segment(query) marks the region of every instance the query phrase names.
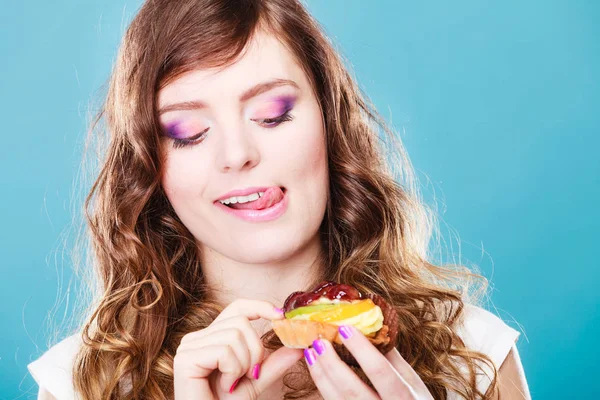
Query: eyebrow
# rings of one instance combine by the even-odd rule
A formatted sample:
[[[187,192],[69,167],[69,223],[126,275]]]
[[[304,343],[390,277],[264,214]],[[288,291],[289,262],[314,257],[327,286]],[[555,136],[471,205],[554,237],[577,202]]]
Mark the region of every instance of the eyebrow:
[[[244,102],[265,92],[277,87],[289,85],[299,89],[299,87],[297,83],[291,80],[278,78],[268,81],[259,83],[246,90],[239,98],[240,102]],[[169,104],[160,108],[159,115],[172,111],[179,110],[194,110],[206,108],[206,104],[198,100],[194,100],[192,101],[187,101]]]

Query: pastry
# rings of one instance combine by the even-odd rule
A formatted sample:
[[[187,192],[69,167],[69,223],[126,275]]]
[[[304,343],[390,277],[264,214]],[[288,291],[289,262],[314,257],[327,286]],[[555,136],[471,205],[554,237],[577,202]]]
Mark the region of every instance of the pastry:
[[[314,290],[306,292],[294,292],[285,300],[283,308],[286,319],[272,321],[272,326],[275,333],[286,347],[297,348],[308,348],[315,339],[322,338],[333,343],[334,347],[342,359],[349,364],[357,365],[353,357],[342,344],[342,340],[338,332],[338,325],[351,325],[361,332],[384,354],[390,351],[396,344],[398,332],[398,317],[394,308],[378,295],[361,293],[355,287],[330,281],[325,281],[318,285]]]

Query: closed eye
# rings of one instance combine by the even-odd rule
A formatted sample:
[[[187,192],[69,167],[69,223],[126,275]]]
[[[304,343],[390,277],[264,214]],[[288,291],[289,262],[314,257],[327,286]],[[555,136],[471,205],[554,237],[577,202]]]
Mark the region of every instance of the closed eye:
[[[188,138],[181,139],[177,138],[172,138],[173,142],[173,148],[180,148],[188,146],[202,141],[206,135],[209,129],[210,128],[206,128],[206,129]]]
[[[181,139],[177,138],[172,138],[173,142],[173,148],[180,148],[185,147],[196,144],[204,140],[209,128],[208,128],[188,138]],[[264,127],[269,128],[273,128],[285,122],[293,120],[293,117],[290,113],[291,110],[287,110],[285,113],[277,117],[272,118],[260,119],[253,119],[251,120],[257,122]]]
[[[255,121],[264,126],[270,128],[277,126],[282,123],[288,121],[292,121],[293,117],[290,113],[291,110],[287,110],[286,112],[279,116],[278,117],[262,119],[253,119],[253,121]]]

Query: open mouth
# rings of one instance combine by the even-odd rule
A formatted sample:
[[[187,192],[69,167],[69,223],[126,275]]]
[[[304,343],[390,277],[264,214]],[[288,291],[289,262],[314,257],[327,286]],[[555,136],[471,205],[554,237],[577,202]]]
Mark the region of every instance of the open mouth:
[[[215,205],[228,214],[245,221],[255,223],[271,221],[276,220],[286,213],[289,201],[286,188],[281,187],[268,187],[261,197],[257,194],[252,194],[249,196],[238,196],[232,197],[223,201],[216,201]],[[237,197],[242,197],[240,202]]]
[[[259,192],[246,196],[239,196],[228,199],[224,202],[219,202],[232,210],[264,210],[269,208],[280,202],[284,197],[287,190],[283,187],[272,187],[263,192]]]

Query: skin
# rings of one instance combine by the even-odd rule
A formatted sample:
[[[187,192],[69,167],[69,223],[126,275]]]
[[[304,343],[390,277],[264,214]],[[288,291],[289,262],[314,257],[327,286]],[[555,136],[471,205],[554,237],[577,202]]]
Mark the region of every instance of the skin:
[[[167,153],[166,172],[162,180],[163,187],[178,216],[195,237],[202,252],[202,264],[207,284],[213,288],[216,297],[224,306],[239,298],[252,298],[282,304],[289,293],[305,286],[322,267],[315,262],[321,249],[318,230],[324,215],[329,191],[326,144],[321,110],[308,79],[289,51],[271,35],[259,34],[235,63],[223,69],[196,70],[180,77],[159,91],[159,110],[183,101],[201,101],[207,107],[191,110],[174,110],[161,115],[160,120],[165,132],[163,144]],[[243,221],[220,210],[212,203],[232,190],[259,186],[284,186],[290,203],[286,213],[276,220],[257,223]],[[239,96],[252,86],[274,79],[292,80],[297,86],[287,85],[274,88],[241,102]],[[188,147],[175,149],[169,135],[190,136],[207,128],[208,132],[201,142]],[[276,117],[289,107],[293,119],[273,127],[264,123],[264,119]]]
[[[318,229],[323,218],[328,194],[327,156],[321,111],[307,78],[288,50],[272,36],[259,33],[239,60],[222,70],[197,70],[181,76],[159,92],[159,109],[184,101],[201,101],[206,107],[186,110],[171,110],[159,116],[164,133],[163,144],[167,152],[166,171],[162,181],[166,193],[177,214],[195,237],[202,251],[202,263],[207,282],[225,308],[213,323],[205,329],[187,334],[178,347],[174,362],[175,399],[269,399],[282,397],[282,375],[304,355],[302,350],[283,347],[270,354],[262,346],[259,338],[269,327],[268,321],[284,317],[273,305],[281,305],[289,293],[303,289],[322,266],[316,263],[320,248]],[[417,374],[395,349],[384,356],[359,332],[350,327],[352,334],[344,343],[376,386],[376,392],[367,387],[339,358],[328,341],[312,346],[325,349],[319,356],[310,348],[305,355],[313,359],[309,371],[324,399],[432,399],[431,395]],[[283,216],[273,221],[257,223],[246,222],[224,213],[212,203],[228,191],[254,186],[284,186],[289,197],[289,208]],[[529,392],[517,350],[514,346],[498,373],[502,398],[529,399]],[[297,84],[277,87],[241,102],[239,96],[251,86],[274,79],[291,80]],[[209,129],[201,142],[182,148],[173,148],[174,139],[190,137]],[[289,108],[294,118],[275,127],[266,127],[263,119],[276,117]],[[39,399],[54,399],[44,388],[40,388]]]
[[[516,345],[515,344],[499,369],[498,378],[498,384],[500,388],[501,398],[508,399],[517,399],[530,400],[531,397],[523,368]],[[317,368],[311,368],[311,375],[317,376],[318,372],[323,370],[324,358],[328,356],[336,369],[340,374],[345,372],[345,368],[339,364],[339,362],[330,350],[332,348],[328,348],[327,356],[321,356],[317,357]],[[38,396],[38,400],[57,400],[53,396],[42,387]],[[328,383],[321,383],[321,385],[328,384],[336,377],[330,378],[326,376]],[[361,353],[353,351],[350,344],[348,347],[355,356]],[[389,354],[384,357],[388,360],[393,356]],[[398,360],[398,354],[394,354],[393,357]],[[234,392],[239,396],[238,387]],[[344,398],[341,394],[339,398]],[[373,354],[372,356],[379,357]]]
[[[420,377],[403,358],[395,348],[384,356],[359,332],[350,325],[351,337],[344,339],[344,344],[354,356],[377,390],[372,390],[359,379],[345,363],[340,360],[329,341],[324,340],[316,341],[311,348],[305,351],[307,361],[311,375],[324,399],[359,399],[363,400],[390,399],[416,400],[433,399]],[[514,345],[498,371],[498,382],[501,399],[531,399],[523,368],[516,345]],[[315,349],[320,349],[318,353]]]

